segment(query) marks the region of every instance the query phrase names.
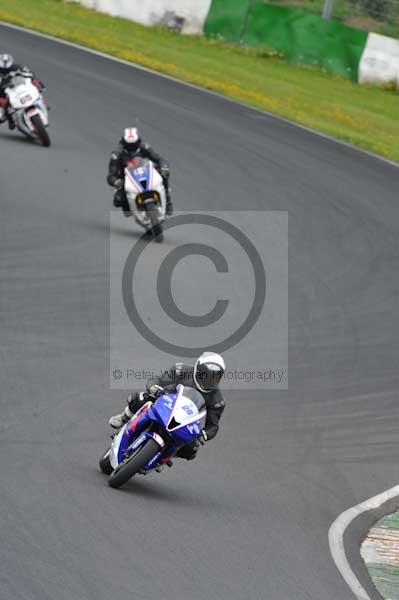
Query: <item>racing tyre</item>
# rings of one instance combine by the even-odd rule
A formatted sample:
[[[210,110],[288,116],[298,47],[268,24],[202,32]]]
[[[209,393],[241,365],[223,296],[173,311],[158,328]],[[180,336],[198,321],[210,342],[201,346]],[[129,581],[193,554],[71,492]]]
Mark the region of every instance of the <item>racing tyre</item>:
[[[102,456],[99,462],[99,465],[101,470],[104,474],[109,475],[112,473],[113,469],[109,459],[110,449],[108,449],[106,453]]]
[[[118,488],[124,484],[130,479],[139,471],[156,455],[159,450],[159,446],[156,441],[152,439],[148,439],[143,446],[142,446],[126,459],[120,463],[112,473],[108,480],[110,487],[114,488]]]
[[[157,207],[155,203],[152,202],[147,204],[146,211],[151,223],[151,227],[152,233],[154,239],[157,243],[161,243],[163,240],[163,230],[162,225],[159,220],[159,215]]]
[[[37,114],[32,117],[32,123],[35,129],[35,132],[40,143],[42,145],[45,147],[49,147],[51,143],[49,136],[45,127],[39,114]]]

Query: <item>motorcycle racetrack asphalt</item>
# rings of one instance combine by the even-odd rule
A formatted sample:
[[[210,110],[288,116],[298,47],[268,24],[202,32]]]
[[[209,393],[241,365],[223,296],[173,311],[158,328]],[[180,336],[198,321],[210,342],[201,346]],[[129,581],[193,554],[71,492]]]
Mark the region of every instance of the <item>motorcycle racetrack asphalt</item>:
[[[398,382],[399,332],[398,169],[393,165],[260,112],[161,77],[1,25],[1,46],[20,62],[29,64],[47,84],[53,146],[47,151],[2,126],[0,134],[1,219],[0,224],[1,351],[0,488],[0,598],[20,600],[107,600],[111,598],[215,600],[345,600],[353,597],[331,559],[327,536],[330,525],[341,512],[397,483],[398,471]],[[112,194],[105,181],[108,157],[122,130],[136,114],[155,148],[171,160],[175,206],[189,210],[283,210],[289,213],[289,390],[229,392],[220,435],[201,450],[196,462],[181,461],[165,473],[137,479],[118,491],[110,489],[96,464],[108,441],[108,418],[123,407],[124,395],[109,388],[109,216]],[[352,567],[365,577],[356,549],[361,530],[348,531]],[[126,220],[125,230],[111,231],[110,236],[125,237],[134,226]],[[362,583],[374,594],[365,578]]]

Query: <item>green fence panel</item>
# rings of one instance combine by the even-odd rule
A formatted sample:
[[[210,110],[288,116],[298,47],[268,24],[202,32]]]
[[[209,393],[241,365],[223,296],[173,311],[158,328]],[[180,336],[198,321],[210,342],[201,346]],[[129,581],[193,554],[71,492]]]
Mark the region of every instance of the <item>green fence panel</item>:
[[[205,23],[204,32],[206,36],[216,38],[220,37],[226,41],[231,42],[238,42],[242,31],[245,18],[248,8],[248,4],[247,0],[213,0]]]
[[[283,53],[288,61],[303,64],[316,66],[354,81],[358,80],[358,65],[369,33],[346,26],[335,21],[323,19],[316,15],[299,10],[267,3],[258,0],[254,1],[247,23],[245,23],[246,13],[248,6],[247,2],[239,0],[213,0],[205,27],[205,34],[212,37],[221,37],[227,41],[241,41],[245,45],[257,47],[267,46]]]

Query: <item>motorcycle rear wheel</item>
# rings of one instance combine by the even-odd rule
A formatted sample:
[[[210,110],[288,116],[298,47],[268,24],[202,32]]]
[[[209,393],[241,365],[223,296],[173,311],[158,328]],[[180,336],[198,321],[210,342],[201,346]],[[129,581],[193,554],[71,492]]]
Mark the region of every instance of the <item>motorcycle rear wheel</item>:
[[[124,484],[138,472],[156,455],[160,448],[156,441],[152,439],[148,439],[139,449],[117,466],[108,479],[109,486],[113,488],[118,488]]]

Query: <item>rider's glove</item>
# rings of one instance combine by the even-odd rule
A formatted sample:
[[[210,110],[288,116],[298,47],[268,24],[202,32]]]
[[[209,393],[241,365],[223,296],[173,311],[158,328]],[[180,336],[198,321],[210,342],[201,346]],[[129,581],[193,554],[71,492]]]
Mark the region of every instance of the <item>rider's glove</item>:
[[[124,185],[124,183],[122,179],[117,179],[114,183],[114,187],[118,190],[122,189]]]
[[[164,390],[161,385],[154,384],[150,386],[149,391],[149,395],[153,398],[155,398],[164,393]]]
[[[198,438],[199,443],[203,446],[208,439],[208,437],[206,431],[203,429],[201,432],[200,436]]]
[[[34,74],[30,68],[26,66],[24,66],[21,71],[21,72],[24,77],[28,77],[32,78]]]
[[[160,172],[163,178],[168,178],[170,174],[170,170],[169,166],[165,164],[166,165],[162,165],[160,169]]]
[[[152,401],[153,399],[151,395],[147,392],[143,392],[142,395],[142,400],[145,402]]]
[[[32,82],[39,91],[42,91],[46,89],[44,83],[41,81],[37,79],[33,79]]]
[[[154,384],[150,386],[149,391],[149,395],[153,398],[155,398],[164,393],[164,389],[160,386],[156,384]]]

